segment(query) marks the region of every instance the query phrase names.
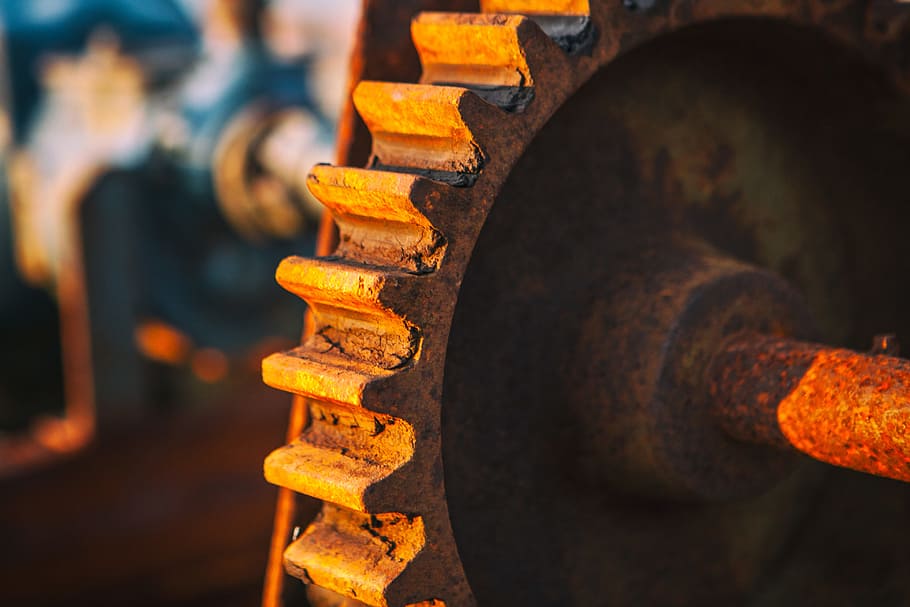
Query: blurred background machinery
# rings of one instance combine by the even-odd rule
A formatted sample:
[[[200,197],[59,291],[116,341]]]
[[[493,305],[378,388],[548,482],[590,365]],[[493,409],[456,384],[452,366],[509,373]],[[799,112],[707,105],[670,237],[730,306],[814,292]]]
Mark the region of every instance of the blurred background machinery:
[[[0,194],[0,559],[0,603],[13,605],[187,603],[251,604],[259,597],[274,494],[262,481],[257,459],[283,435],[287,416],[286,398],[262,387],[257,378],[261,353],[299,338],[305,306],[284,296],[274,284],[273,267],[285,254],[313,249],[321,209],[292,183],[297,170],[333,156],[336,123],[345,91],[346,64],[359,7],[355,1],[324,3],[294,0],[142,0],[4,0],[0,5],[2,112],[2,190]],[[297,155],[281,154],[274,142],[290,142]]]

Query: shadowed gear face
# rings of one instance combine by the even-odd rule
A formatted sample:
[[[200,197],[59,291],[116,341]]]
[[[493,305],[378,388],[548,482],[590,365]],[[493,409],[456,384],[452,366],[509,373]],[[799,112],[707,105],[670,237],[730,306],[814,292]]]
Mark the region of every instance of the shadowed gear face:
[[[892,351],[866,354],[816,343],[864,349],[873,335],[910,329],[902,310],[908,261],[901,175],[909,160],[908,79],[902,56],[910,10],[890,2],[548,2],[488,0],[479,14],[420,13],[410,28],[424,69],[420,84],[361,82],[353,99],[374,140],[368,169],[316,166],[307,186],[334,213],[341,235],[334,255],[320,259],[287,258],[278,269],[278,282],[310,303],[316,331],[298,348],[263,361],[265,382],[307,398],[308,419],[300,436],[266,458],[265,477],[278,485],[325,500],[322,512],[283,553],[287,572],[312,585],[316,605],[626,605],[895,603],[910,597],[906,559],[896,538],[906,534],[910,491],[899,483],[822,466],[805,457],[903,481],[910,480],[907,409],[908,364]]]

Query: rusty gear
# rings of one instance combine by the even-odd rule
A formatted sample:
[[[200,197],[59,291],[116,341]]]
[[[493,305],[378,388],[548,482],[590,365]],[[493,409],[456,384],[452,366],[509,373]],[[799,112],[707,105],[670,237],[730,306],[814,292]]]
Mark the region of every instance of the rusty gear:
[[[642,3],[573,0],[484,0],[481,14],[422,13],[413,20],[412,33],[424,70],[420,84],[361,82],[354,94],[355,105],[373,136],[373,155],[368,169],[317,165],[307,178],[307,187],[332,212],[340,231],[340,244],[332,256],[316,259],[288,258],[278,268],[277,279],[284,288],[306,300],[314,314],[316,330],[299,348],[268,357],[262,364],[265,383],[308,399],[308,424],[297,440],[267,456],[264,473],[270,482],[325,501],[321,515],[284,552],[287,571],[306,582],[373,606],[440,605],[458,607],[490,602],[466,575],[453,530],[443,471],[443,383],[449,337],[460,289],[484,222],[512,170],[547,122],[595,73],[621,55],[663,34],[722,18],[763,17],[818,29],[885,68],[903,91],[909,86],[896,40],[905,35],[908,13],[892,3],[804,1],[702,0]],[[565,593],[564,582],[575,589],[563,604],[590,604],[593,597],[623,601],[623,593],[606,596],[598,584],[597,550],[612,537],[584,538],[581,531],[565,541],[578,543],[582,557],[594,561],[574,572],[577,578],[540,581]],[[753,283],[765,290],[768,280],[747,270],[705,264],[705,284]],[[719,515],[706,513],[679,538],[682,543],[699,536],[699,530],[753,515],[747,506],[733,506]],[[673,471],[667,483],[677,497],[726,491],[699,485],[701,471]],[[801,336],[800,311],[784,305],[780,312],[783,334]],[[647,589],[633,579],[631,591],[654,597],[675,582],[670,574]],[[620,532],[616,543],[633,551],[636,544]],[[794,522],[778,508],[768,520]],[[720,566],[709,584],[732,576]],[[540,593],[539,604],[555,604],[548,589]],[[731,586],[752,584],[751,571]],[[803,495],[789,485],[776,493]],[[667,532],[658,524],[651,535]],[[524,595],[511,604],[528,604]],[[706,550],[727,550],[709,543]],[[755,554],[773,551],[760,545]]]

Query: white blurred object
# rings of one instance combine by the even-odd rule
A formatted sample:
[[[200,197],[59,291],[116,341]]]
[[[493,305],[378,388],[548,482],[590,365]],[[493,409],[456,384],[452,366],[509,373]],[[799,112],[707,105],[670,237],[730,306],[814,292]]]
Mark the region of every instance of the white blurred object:
[[[16,152],[9,165],[10,191],[15,228],[17,261],[24,277],[34,285],[54,285],[77,251],[72,243],[77,242],[78,208],[97,176],[111,167],[132,167],[146,157],[151,141],[149,113],[144,76],[139,63],[121,53],[115,35],[100,29],[93,36],[85,53],[79,57],[57,56],[46,59],[42,77],[45,93],[37,119],[30,130],[27,147]]]
[[[311,75],[311,90],[322,111],[333,120],[337,120],[344,98],[348,72],[347,66],[356,35],[361,6],[360,0],[271,0],[266,8],[263,25],[263,30],[271,51],[281,58],[290,59],[310,54],[314,61]]]

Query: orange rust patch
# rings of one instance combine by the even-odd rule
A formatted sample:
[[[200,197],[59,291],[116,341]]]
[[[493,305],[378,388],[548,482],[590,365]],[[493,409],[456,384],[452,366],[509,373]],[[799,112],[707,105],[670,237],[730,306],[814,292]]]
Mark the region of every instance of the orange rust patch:
[[[814,358],[810,367],[791,393],[784,398],[778,409],[778,420],[785,437],[799,450],[817,459],[835,465],[910,482],[910,362],[892,357],[863,355],[844,350],[821,350]]]

